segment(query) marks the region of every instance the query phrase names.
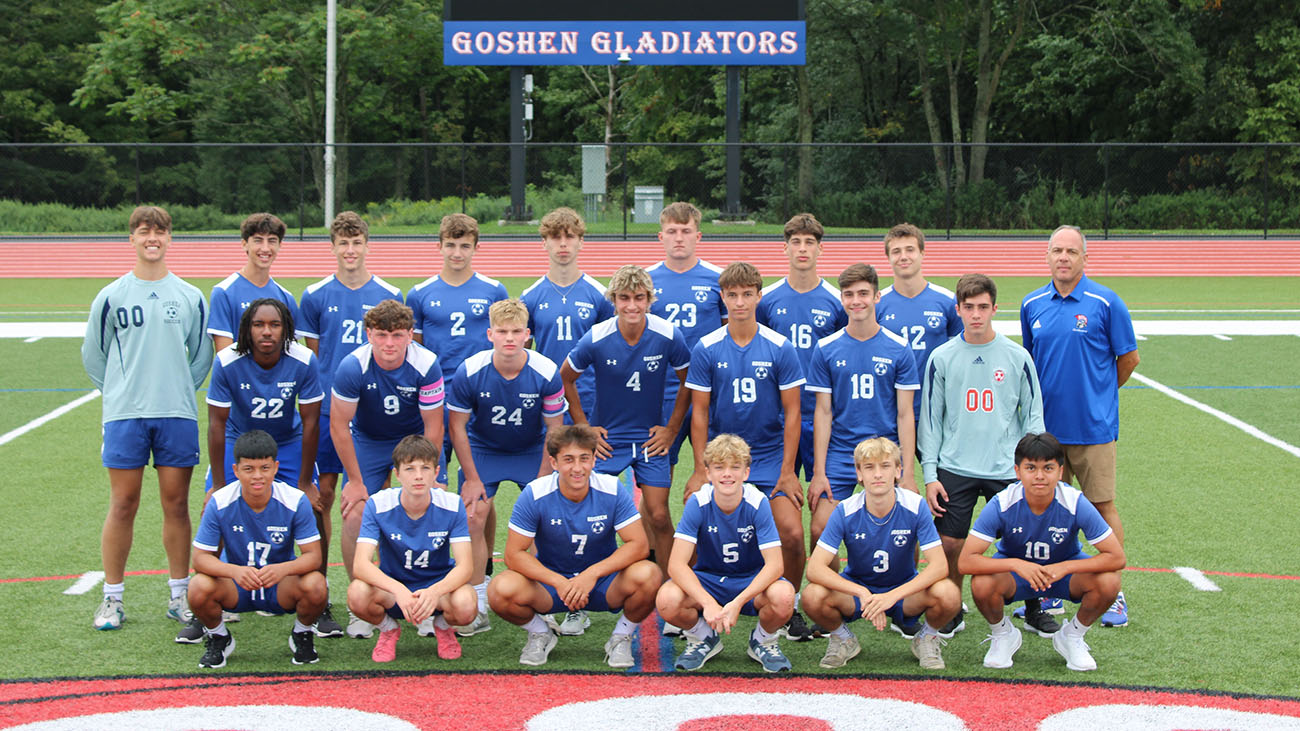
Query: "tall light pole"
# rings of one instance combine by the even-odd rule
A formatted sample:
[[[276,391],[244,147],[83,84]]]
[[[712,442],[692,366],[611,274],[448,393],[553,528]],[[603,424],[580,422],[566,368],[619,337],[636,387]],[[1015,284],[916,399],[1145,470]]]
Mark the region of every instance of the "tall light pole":
[[[336,0],[327,0],[327,36],[326,61],[325,98],[324,198],[323,206],[324,216],[324,225],[327,229],[333,223],[335,202],[335,91],[337,44],[336,36],[337,6]]]

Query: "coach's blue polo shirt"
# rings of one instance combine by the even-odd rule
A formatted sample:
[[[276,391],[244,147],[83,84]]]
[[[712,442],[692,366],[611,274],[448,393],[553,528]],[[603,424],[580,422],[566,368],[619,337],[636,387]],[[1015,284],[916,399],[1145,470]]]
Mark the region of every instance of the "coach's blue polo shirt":
[[[1125,303],[1110,289],[1094,282],[1084,275],[1068,296],[1061,297],[1052,282],[1028,294],[1021,304],[1020,315],[1023,343],[1034,359],[1042,387],[1045,427],[1064,444],[1100,444],[1117,440],[1119,428],[1119,418],[1116,357],[1136,350],[1136,339],[1130,315]]]

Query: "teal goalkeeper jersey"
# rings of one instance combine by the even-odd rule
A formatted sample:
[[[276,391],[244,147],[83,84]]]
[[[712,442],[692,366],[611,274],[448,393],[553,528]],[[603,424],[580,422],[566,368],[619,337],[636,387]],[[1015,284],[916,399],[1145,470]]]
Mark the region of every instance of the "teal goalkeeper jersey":
[[[927,483],[936,481],[938,467],[968,477],[1002,480],[1014,479],[1013,458],[1016,443],[1027,433],[1044,431],[1042,398],[1036,369],[1029,353],[1017,343],[999,334],[989,344],[977,345],[968,344],[960,334],[932,351],[922,378],[922,398],[918,428],[918,447],[922,457],[923,479]]]
[[[156,281],[145,281],[130,272],[103,288],[93,301],[82,348],[82,361],[92,382],[103,391],[103,422],[141,418],[183,418],[197,420],[195,391],[205,380],[213,358],[213,345],[206,333],[208,309],[201,291],[172,274]]]

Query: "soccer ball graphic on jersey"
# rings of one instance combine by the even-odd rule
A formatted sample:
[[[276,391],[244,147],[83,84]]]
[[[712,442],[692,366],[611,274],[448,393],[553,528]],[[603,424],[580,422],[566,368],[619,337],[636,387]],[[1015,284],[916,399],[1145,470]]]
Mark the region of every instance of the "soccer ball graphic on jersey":
[[[750,543],[754,536],[754,525],[747,525],[739,530],[739,536],[742,543]]]
[[[877,376],[882,376],[886,375],[888,368],[886,364],[882,362],[875,363],[874,370]]]
[[[698,302],[703,303],[707,302],[709,295],[707,291],[703,290],[699,290],[695,292],[694,297]]]
[[[941,324],[940,317],[936,315],[931,315],[927,320],[927,324],[931,329],[935,329],[939,328]]]
[[[606,527],[605,523],[602,521],[595,521],[590,526],[592,534],[599,535],[603,533]]]

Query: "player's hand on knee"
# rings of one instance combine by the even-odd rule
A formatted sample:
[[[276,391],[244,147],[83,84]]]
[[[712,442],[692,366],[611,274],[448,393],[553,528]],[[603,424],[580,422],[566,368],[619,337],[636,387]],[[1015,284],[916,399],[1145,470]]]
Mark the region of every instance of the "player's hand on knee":
[[[803,487],[795,473],[791,472],[787,472],[781,474],[772,493],[780,492],[788,495],[798,508],[802,508],[804,502],[804,496]]]
[[[683,499],[684,504],[693,493],[697,492],[702,486],[708,482],[707,474],[702,470],[698,469],[692,473],[685,484]]]
[[[298,482],[298,487],[305,495],[315,512],[323,512],[323,504],[321,500],[321,496],[318,488],[309,478]]]
[[[460,486],[460,497],[466,508],[467,517],[474,517],[476,511],[480,506],[486,497],[486,492],[485,487],[481,480],[477,479],[466,479]]]
[[[819,473],[813,477],[809,484],[808,495],[808,503],[811,511],[816,511],[820,500],[824,498],[831,499],[833,496],[832,490],[828,480],[824,475]]]
[[[368,496],[368,491],[364,482],[357,480],[349,480],[343,488],[340,499],[341,513],[344,518],[349,518],[354,511],[364,509],[364,504]]]
[[[926,490],[925,497],[927,502],[934,517],[941,517],[946,511],[945,505],[948,501],[948,495],[941,482],[937,480],[926,484]]]

